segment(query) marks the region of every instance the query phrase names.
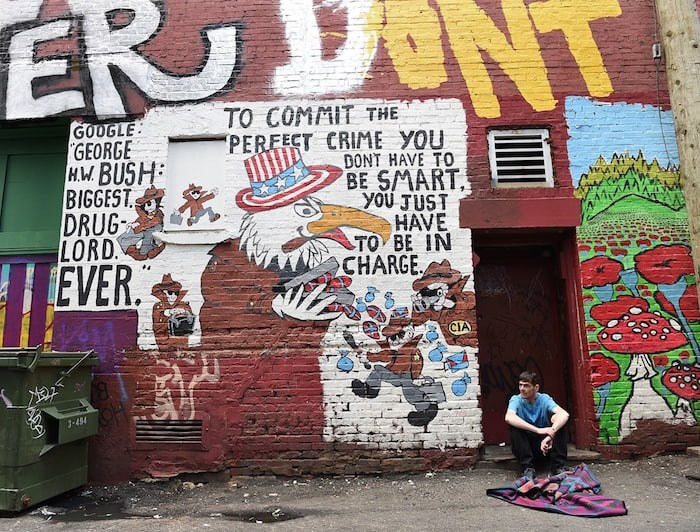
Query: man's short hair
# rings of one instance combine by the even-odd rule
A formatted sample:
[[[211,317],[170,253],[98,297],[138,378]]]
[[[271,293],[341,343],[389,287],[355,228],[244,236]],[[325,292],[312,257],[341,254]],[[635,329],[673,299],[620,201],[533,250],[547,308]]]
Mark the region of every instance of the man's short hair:
[[[523,381],[529,383],[533,385],[540,385],[540,379],[538,374],[532,371],[527,370],[522,372],[519,376],[519,382]]]

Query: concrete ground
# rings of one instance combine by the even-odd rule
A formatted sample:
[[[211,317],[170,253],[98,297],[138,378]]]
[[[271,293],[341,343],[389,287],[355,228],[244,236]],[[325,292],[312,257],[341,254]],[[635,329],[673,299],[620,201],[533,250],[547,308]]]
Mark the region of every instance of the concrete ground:
[[[461,471],[444,471],[432,473],[352,477],[320,477],[300,479],[265,477],[235,478],[228,482],[200,482],[195,478],[189,481],[180,479],[157,482],[138,482],[120,486],[89,486],[55,498],[21,514],[0,518],[0,529],[7,531],[83,530],[88,531],[187,531],[191,530],[224,531],[238,530],[313,531],[334,530],[345,531],[441,531],[480,530],[499,531],[565,529],[575,531],[616,530],[692,532],[700,531],[700,457],[692,454],[678,454],[631,461],[589,464],[601,481],[604,495],[626,501],[628,516],[595,519],[569,516],[522,508],[484,495],[486,489],[507,485],[518,475],[501,464]]]

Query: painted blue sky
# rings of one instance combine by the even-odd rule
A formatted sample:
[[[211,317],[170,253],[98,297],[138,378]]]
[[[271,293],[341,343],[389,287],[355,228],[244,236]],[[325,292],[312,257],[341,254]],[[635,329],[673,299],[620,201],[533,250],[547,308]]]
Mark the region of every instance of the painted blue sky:
[[[678,155],[672,113],[668,111],[659,111],[657,107],[651,105],[599,102],[583,97],[571,97],[566,99],[565,114],[569,132],[568,150],[571,163],[571,174],[574,186],[578,186],[581,175],[587,171],[601,154],[609,162],[613,154],[621,154],[628,152],[635,157],[641,149],[647,161],[651,162],[655,157],[664,168],[670,162],[678,165]]]

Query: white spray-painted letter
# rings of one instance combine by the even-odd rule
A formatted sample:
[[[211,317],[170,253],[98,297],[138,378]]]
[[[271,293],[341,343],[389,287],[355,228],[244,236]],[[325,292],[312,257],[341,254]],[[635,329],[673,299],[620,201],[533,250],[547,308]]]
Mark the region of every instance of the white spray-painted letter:
[[[280,9],[290,50],[291,62],[277,69],[274,79],[274,88],[277,93],[284,95],[307,95],[346,92],[362,85],[375,55],[378,37],[378,31],[369,28],[374,6],[373,0],[345,0],[327,1],[323,5],[335,5],[347,11],[347,34],[345,42],[333,60],[323,60],[321,36],[312,0],[280,0]]]
[[[33,53],[36,43],[67,36],[71,25],[70,20],[60,20],[51,23],[19,32],[12,37],[9,49],[9,61],[6,106],[6,115],[7,119],[30,118],[38,118],[84,107],[84,100],[81,91],[65,90],[35,98],[32,83],[36,78],[65,75],[69,67],[67,59],[35,59]]]
[[[146,41],[158,31],[161,16],[158,7],[148,0],[68,0],[73,13],[84,17],[86,54],[93,87],[95,113],[100,117],[123,116],[126,112],[109,68],[117,68],[125,74],[150,98],[165,102],[194,101],[205,99],[224,88],[232,77],[237,63],[237,41],[239,37],[237,27],[229,26],[207,30],[206,35],[209,42],[208,55],[196,74],[183,76],[169,74],[138,53],[136,47]],[[129,10],[134,13],[133,20],[126,26],[119,28],[110,28],[107,13],[115,10]]]

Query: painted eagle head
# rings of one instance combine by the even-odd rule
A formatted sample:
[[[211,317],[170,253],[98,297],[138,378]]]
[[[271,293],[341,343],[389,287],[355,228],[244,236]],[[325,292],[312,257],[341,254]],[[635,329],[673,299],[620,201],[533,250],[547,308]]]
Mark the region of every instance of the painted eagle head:
[[[269,210],[247,213],[242,220],[240,242],[240,249],[246,253],[252,262],[267,268],[276,260],[280,269],[289,268],[296,270],[303,266],[309,269],[321,264],[329,252],[326,242],[333,241],[347,249],[354,249],[354,245],[341,228],[352,228],[371,232],[381,237],[385,244],[391,235],[391,224],[385,219],[355,208],[326,204],[312,196],[307,196],[289,205]]]

